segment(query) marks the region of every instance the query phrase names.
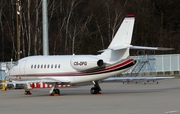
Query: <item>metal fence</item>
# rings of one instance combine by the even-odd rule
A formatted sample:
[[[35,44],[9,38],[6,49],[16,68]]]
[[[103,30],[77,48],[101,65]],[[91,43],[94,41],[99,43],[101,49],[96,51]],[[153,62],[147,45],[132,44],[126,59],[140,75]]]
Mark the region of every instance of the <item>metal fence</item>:
[[[132,56],[132,58],[133,58],[138,61],[137,67],[136,65],[137,69],[138,67],[138,72],[136,71],[133,73],[140,73],[138,74],[148,73],[154,75],[180,75],[180,54],[169,54],[165,55],[152,55],[136,56]],[[123,73],[123,74],[132,73],[134,68],[136,67],[134,67],[131,68],[131,69]]]
[[[180,60],[179,62],[180,58],[180,54],[173,54],[169,55],[156,55],[155,58],[155,64],[156,62],[155,66],[156,72],[160,72],[171,71],[180,71]]]

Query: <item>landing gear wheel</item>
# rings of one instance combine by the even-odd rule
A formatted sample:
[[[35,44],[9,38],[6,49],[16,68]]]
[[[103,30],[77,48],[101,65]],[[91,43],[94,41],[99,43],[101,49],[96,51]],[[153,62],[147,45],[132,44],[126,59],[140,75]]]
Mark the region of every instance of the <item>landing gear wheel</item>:
[[[93,94],[101,94],[100,90],[98,88],[92,87],[90,91],[92,95]]]
[[[61,95],[60,94],[60,90],[59,89],[55,89],[55,94]]]
[[[92,87],[90,91],[92,95],[93,94],[97,94],[97,92],[95,87]]]
[[[99,87],[98,81],[92,81],[94,85],[94,87],[92,87],[90,91],[92,95],[93,94],[101,94],[100,90],[101,91],[100,85]]]
[[[58,89],[54,89],[52,93],[51,92],[50,96],[59,96],[60,94],[60,90]]]

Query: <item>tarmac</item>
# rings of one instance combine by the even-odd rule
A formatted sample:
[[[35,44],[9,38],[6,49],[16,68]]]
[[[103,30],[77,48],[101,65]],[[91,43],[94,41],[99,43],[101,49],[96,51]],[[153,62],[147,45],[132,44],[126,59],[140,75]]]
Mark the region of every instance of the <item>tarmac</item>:
[[[132,82],[129,84],[122,84],[121,82],[105,83],[100,83],[102,90],[102,94],[94,95],[90,95],[90,88],[93,86],[86,86],[67,88],[60,88],[61,92],[61,96],[49,96],[49,90],[51,90],[47,88],[43,89],[35,89],[31,91],[33,95],[24,95],[24,89],[14,89],[6,91],[0,91],[0,114],[166,114],[164,113],[171,114],[180,114],[180,79],[167,79],[165,80],[160,80],[158,84],[151,82],[145,85],[141,81],[137,84]]]

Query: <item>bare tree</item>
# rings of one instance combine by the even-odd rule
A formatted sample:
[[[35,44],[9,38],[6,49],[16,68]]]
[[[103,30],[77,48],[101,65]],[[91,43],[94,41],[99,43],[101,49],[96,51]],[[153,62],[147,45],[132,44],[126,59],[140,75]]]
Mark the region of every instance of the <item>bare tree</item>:
[[[3,9],[5,5],[3,2],[0,2],[0,21],[1,35],[1,39],[2,37],[1,44],[1,49],[2,53],[1,51],[1,58],[3,62],[4,60],[4,33],[3,35],[4,31],[4,28],[2,20],[2,15],[4,15]]]
[[[30,54],[31,50],[31,24],[30,13],[31,11],[30,10],[31,0],[28,0],[28,7],[27,11],[28,15],[27,13],[27,18],[28,32],[28,38],[27,36],[28,42],[28,56],[32,55]]]
[[[66,28],[65,42],[65,51],[69,52],[67,51],[69,51],[68,46],[68,41],[69,33],[68,35],[69,31],[70,21],[74,8],[82,1],[80,0],[71,0],[69,1],[70,3],[70,7],[68,11],[67,10],[67,15]]]
[[[36,14],[35,18],[36,16],[35,21],[35,30],[34,43],[34,54],[36,55],[40,54],[37,47],[37,43],[40,47],[41,45],[41,43],[38,44],[38,38],[40,38],[39,32],[40,34],[41,32],[40,31],[39,20],[40,22],[39,17],[39,11],[41,7],[42,4],[41,1],[36,0],[35,5],[35,14]]]
[[[90,21],[92,18],[92,14],[89,16],[85,19],[84,19],[82,15],[82,18],[79,19],[79,17],[77,21],[76,19],[76,23],[74,23],[73,29],[72,27],[70,33],[69,31],[69,36],[72,41],[72,54],[76,53],[75,52],[75,40],[78,35],[84,32],[84,31],[87,27],[87,25]]]

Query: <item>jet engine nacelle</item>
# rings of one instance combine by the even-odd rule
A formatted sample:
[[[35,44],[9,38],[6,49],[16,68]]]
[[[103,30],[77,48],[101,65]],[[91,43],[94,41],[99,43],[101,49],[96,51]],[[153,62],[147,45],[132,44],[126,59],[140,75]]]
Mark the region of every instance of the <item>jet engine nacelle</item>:
[[[72,58],[70,63],[72,67],[76,70],[88,70],[102,67],[104,64],[103,60],[95,57],[88,57],[76,56]]]

